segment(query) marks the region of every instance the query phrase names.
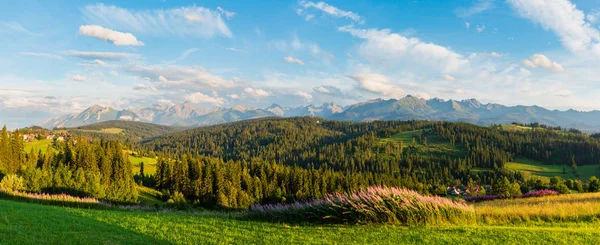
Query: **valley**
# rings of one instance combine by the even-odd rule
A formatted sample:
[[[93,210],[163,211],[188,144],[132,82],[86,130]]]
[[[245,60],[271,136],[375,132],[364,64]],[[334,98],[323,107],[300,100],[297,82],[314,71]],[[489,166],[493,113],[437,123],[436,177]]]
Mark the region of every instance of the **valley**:
[[[23,143],[23,152],[52,149],[52,153],[41,151],[55,160],[58,168],[62,168],[67,145],[74,152],[102,151],[103,146],[93,142],[120,142],[121,152],[134,179],[135,199],[111,195],[114,200],[127,200],[125,206],[106,207],[102,204],[63,203],[72,208],[45,206],[57,202],[37,200],[35,196],[15,198],[0,202],[11,210],[0,213],[1,218],[8,221],[1,229],[27,229],[31,232],[39,232],[33,228],[24,228],[22,222],[48,223],[54,214],[64,217],[65,221],[56,225],[56,234],[64,234],[60,229],[88,230],[97,229],[104,242],[147,243],[222,243],[221,237],[210,236],[212,229],[224,229],[232,234],[228,243],[267,241],[274,242],[289,241],[291,235],[303,243],[322,243],[323,239],[335,237],[350,244],[378,241],[385,243],[400,240],[415,244],[453,241],[461,237],[470,243],[486,240],[493,234],[497,243],[539,241],[542,235],[547,242],[560,243],[565,242],[563,234],[574,234],[576,239],[588,239],[596,234],[593,230],[595,215],[600,215],[596,198],[600,183],[591,180],[600,174],[594,154],[579,154],[577,150],[583,148],[590,152],[600,152],[600,142],[586,134],[571,130],[548,128],[544,125],[495,125],[484,127],[463,123],[418,121],[382,121],[355,123],[311,117],[280,118],[271,117],[193,128],[174,127],[127,121],[110,121],[73,128],[61,128],[52,133],[68,134],[67,140],[42,139]],[[402,187],[415,190],[426,195],[439,195],[458,201],[481,195],[494,196],[492,201],[467,202],[468,206],[474,207],[473,220],[451,219],[444,225],[425,227],[374,221],[366,223],[324,223],[309,221],[257,219],[252,210],[261,205],[295,205],[328,197],[329,193],[352,191],[378,185]],[[563,184],[568,192],[581,194],[566,194],[524,198],[538,190],[563,190]],[[0,240],[15,241],[17,233],[9,232],[0,234]],[[21,170],[25,187],[34,186],[26,170]],[[100,239],[81,234],[72,238],[73,243],[86,239]],[[500,192],[504,180],[508,186],[509,199]],[[583,211],[571,215],[566,211],[576,205]],[[79,189],[91,195],[98,192],[83,185]],[[555,162],[569,163],[564,174]],[[69,180],[76,189],[79,180],[74,176]],[[65,239],[49,232],[48,239]],[[30,242],[38,241],[38,236],[27,236]],[[573,171],[572,160],[577,162],[577,175]],[[80,227],[68,226],[69,222],[80,222]],[[99,194],[99,202],[111,201]],[[458,188],[460,195],[454,194],[449,188]],[[575,184],[576,180],[583,184],[580,190]],[[37,212],[49,213],[44,216],[33,215]],[[97,155],[97,163],[101,165],[102,157]],[[187,226],[176,225],[184,219]],[[299,235],[305,232],[315,233],[309,236]],[[88,210],[76,207],[101,208]],[[392,234],[382,238],[381,233]],[[50,185],[50,190],[60,190]]]

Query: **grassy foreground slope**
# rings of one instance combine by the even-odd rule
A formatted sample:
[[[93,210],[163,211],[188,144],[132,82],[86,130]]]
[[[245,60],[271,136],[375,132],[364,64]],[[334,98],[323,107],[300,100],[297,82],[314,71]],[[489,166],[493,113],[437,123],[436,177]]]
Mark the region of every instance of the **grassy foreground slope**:
[[[242,220],[235,214],[228,214],[213,212],[201,212],[194,214],[179,212],[144,212],[92,210],[57,207],[0,200],[0,244],[173,244],[353,244],[524,244],[534,243],[545,244],[591,244],[600,242],[600,231],[594,228],[600,223],[563,223],[539,225],[499,226],[487,226],[417,227],[412,228],[376,225],[336,226],[292,225]]]

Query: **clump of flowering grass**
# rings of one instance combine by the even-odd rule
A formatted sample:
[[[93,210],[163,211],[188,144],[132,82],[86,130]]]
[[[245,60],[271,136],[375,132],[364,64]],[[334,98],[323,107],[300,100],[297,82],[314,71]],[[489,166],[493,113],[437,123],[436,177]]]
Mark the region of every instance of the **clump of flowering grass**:
[[[269,205],[256,205],[251,207],[248,213],[251,218],[266,218],[277,221],[300,222],[338,223],[389,223],[405,225],[432,225],[448,223],[474,223],[476,218],[473,207],[462,202],[436,196],[425,196],[414,191],[392,187],[367,187],[351,193],[336,193],[327,195],[324,199],[301,203]]]
[[[546,189],[542,190],[536,190],[532,191],[522,194],[521,198],[522,197],[524,198],[533,197],[539,197],[551,195],[559,195],[559,192],[554,190],[551,190]]]
[[[3,189],[0,188],[0,198],[16,201],[34,203],[46,205],[65,206],[71,207],[88,208],[104,209],[111,208],[109,203],[103,202],[95,198],[87,197],[78,197],[72,196],[65,194],[55,194],[35,193],[31,193],[19,191],[15,191]]]
[[[48,200],[66,202],[92,203],[100,203],[98,199],[89,197],[78,197],[72,196],[65,194],[57,194],[35,193],[31,193],[16,191],[9,192],[2,190],[0,190],[6,193],[11,195],[16,196],[27,198],[43,200]]]

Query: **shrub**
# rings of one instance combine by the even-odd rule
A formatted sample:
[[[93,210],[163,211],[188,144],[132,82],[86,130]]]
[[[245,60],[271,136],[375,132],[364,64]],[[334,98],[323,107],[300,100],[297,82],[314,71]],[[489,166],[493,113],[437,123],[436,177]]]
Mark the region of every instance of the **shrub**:
[[[502,198],[501,196],[497,195],[484,195],[482,196],[473,196],[465,197],[464,200],[470,202],[476,202],[493,200],[497,199]]]
[[[600,181],[597,177],[593,176],[589,179],[588,189],[587,187],[588,192],[598,192],[600,189]]]
[[[16,191],[25,190],[25,186],[23,178],[14,174],[9,174],[4,177],[0,183],[0,190],[12,191]]]
[[[352,193],[339,193],[329,194],[323,199],[305,203],[296,203],[284,205],[279,204],[273,205],[255,205],[250,208],[248,216],[255,218],[267,218],[278,221],[290,221],[328,223],[389,223],[405,225],[431,225],[443,223],[473,223],[475,218],[474,208],[465,203],[436,196],[424,196],[414,191],[390,187],[367,187]]]
[[[538,197],[552,195],[558,195],[559,193],[558,191],[545,189],[546,190],[539,190],[531,191],[522,195],[521,197],[525,198],[530,197]]]

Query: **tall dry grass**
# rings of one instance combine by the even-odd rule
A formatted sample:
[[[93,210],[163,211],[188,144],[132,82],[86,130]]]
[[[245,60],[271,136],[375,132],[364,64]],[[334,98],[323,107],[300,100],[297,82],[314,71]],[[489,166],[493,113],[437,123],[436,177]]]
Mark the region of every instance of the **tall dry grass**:
[[[486,202],[481,202],[474,205],[479,222],[490,224],[500,224],[526,222],[588,222],[600,220],[600,193],[585,193],[583,194],[570,194],[554,196],[548,196],[518,199],[513,199],[497,200]]]
[[[251,207],[248,217],[268,219],[277,221],[296,222],[342,223],[386,223],[406,225],[468,224],[474,223],[476,219],[473,207],[464,202],[460,202],[436,196],[426,196],[410,190],[388,187],[367,187],[351,193],[336,193],[328,195],[323,199],[305,203],[297,203],[285,205],[258,205]]]

